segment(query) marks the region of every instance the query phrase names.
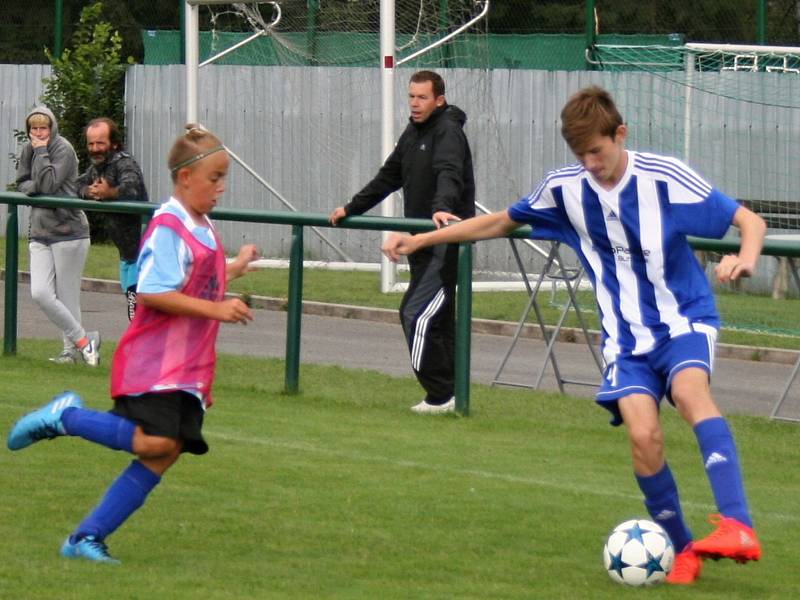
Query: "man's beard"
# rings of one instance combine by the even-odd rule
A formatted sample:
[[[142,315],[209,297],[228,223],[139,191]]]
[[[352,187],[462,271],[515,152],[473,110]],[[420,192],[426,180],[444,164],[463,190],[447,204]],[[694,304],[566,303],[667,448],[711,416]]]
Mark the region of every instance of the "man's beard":
[[[93,165],[97,167],[101,166],[107,163],[111,153],[109,152],[90,154],[90,159]]]

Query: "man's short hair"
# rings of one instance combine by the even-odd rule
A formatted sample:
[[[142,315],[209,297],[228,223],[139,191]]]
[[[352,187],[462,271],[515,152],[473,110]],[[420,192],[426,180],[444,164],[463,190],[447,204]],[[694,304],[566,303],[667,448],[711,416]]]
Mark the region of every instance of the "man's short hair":
[[[113,149],[118,150],[124,150],[124,143],[121,132],[115,121],[110,118],[104,117],[100,117],[91,120],[86,126],[84,130],[84,136],[89,128],[102,124],[107,124],[109,131],[109,140]]]
[[[410,79],[410,83],[423,83],[429,80],[432,84],[433,90],[435,97],[443,96],[445,93],[445,83],[442,77],[437,73],[427,70],[423,70],[414,73]]]
[[[561,132],[563,137],[572,151],[579,155],[583,149],[596,135],[607,136],[614,138],[618,128],[624,122],[610,94],[595,84],[582,89],[572,96],[565,105],[561,112],[562,127]]]

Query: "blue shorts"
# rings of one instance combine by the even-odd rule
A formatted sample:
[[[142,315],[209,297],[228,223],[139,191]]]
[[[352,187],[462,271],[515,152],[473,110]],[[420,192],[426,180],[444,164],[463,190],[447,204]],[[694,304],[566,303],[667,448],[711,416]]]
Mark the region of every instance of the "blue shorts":
[[[670,395],[671,382],[676,373],[686,368],[695,367],[705,370],[710,376],[713,370],[713,362],[717,331],[713,326],[696,323],[692,325],[693,331],[661,342],[646,354],[618,357],[616,361],[608,365],[604,373],[603,382],[596,396],[596,402],[612,413],[611,425],[618,426],[623,422],[618,406],[619,399],[631,394],[647,394],[654,398],[658,404],[666,394],[669,401],[674,404]]]

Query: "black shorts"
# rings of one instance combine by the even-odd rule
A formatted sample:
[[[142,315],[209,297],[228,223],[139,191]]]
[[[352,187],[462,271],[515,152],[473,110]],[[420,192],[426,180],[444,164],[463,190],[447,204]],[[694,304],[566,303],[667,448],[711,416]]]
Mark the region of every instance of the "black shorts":
[[[198,398],[188,392],[180,391],[158,393],[148,393],[138,396],[122,396],[114,399],[114,407],[110,412],[130,420],[141,427],[143,432],[148,435],[178,439],[183,442],[181,451],[199,455],[204,454],[208,451],[208,446],[202,436],[202,428],[204,411]]]

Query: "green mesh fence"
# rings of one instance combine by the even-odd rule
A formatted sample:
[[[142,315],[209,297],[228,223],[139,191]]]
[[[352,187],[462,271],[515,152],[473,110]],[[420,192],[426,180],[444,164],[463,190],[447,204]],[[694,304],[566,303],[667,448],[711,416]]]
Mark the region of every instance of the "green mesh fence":
[[[550,70],[583,70],[587,68],[585,53],[585,36],[576,34],[488,34],[489,68],[537,69]],[[315,35],[313,53],[309,48],[310,43],[306,32],[281,33],[299,50],[293,64],[331,65],[362,67],[376,65],[379,55],[379,37],[377,33],[354,33],[320,32]],[[482,36],[467,34],[411,63],[417,67],[448,65],[455,68],[488,67],[482,57],[487,40]],[[179,64],[181,60],[181,35],[179,31],[161,30],[148,30],[141,32],[145,64]],[[269,66],[287,64],[285,56],[271,36],[260,38],[221,58],[216,64],[256,65]],[[248,37],[250,33],[223,32],[215,33],[205,31],[200,33],[200,52],[202,60]],[[682,42],[682,37],[671,35],[602,35],[598,40],[605,44],[650,45],[676,45]],[[397,35],[398,45],[403,46],[410,37],[406,35]],[[453,55],[449,60],[445,53]]]

